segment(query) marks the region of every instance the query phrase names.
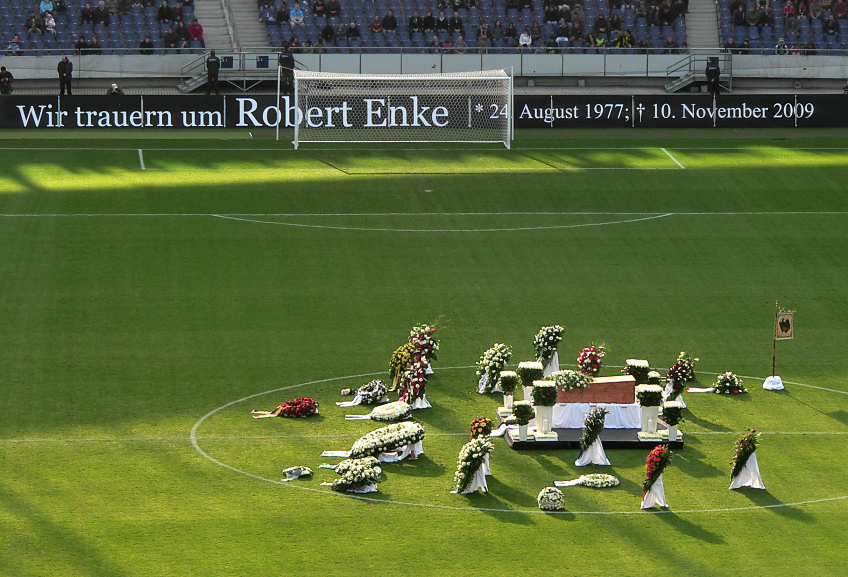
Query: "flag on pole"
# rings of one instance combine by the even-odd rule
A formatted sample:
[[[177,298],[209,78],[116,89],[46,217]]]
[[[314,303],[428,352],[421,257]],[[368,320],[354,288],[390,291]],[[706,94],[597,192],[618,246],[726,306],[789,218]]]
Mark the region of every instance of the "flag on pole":
[[[775,340],[788,340],[793,339],[794,327],[794,311],[788,311],[784,312],[777,312],[775,318]]]

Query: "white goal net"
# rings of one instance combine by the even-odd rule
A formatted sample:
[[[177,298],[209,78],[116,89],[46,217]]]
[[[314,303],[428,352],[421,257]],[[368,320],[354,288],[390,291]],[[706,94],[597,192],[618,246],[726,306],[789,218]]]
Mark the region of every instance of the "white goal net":
[[[323,73],[295,70],[294,75],[294,105],[298,117],[294,129],[294,147],[310,142],[441,142],[502,143],[509,149],[512,136],[512,76],[503,70],[448,74],[408,75],[371,75]]]

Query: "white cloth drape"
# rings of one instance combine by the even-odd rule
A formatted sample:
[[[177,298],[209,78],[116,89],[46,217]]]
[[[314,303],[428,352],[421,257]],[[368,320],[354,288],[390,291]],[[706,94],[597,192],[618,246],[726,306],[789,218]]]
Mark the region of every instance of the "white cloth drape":
[[[350,455],[350,451],[336,451],[328,450],[322,452],[321,457],[335,457],[348,458]]]
[[[583,475],[580,478],[572,480],[566,481],[554,481],[554,486],[559,487],[564,487],[581,485],[583,481]]]
[[[416,458],[420,455],[424,453],[423,448],[423,441],[419,441],[411,445],[405,445],[402,450],[399,456],[398,455],[398,460],[403,460],[411,455]]]
[[[559,366],[558,351],[555,351],[552,356],[550,361],[546,367],[545,367],[543,372],[543,376],[546,376],[551,373],[559,371]]]
[[[481,464],[475,473],[472,479],[464,490],[461,491],[461,494],[467,494],[475,492],[478,488],[482,488],[484,492],[488,492],[486,477]],[[458,491],[452,491],[454,494]]]
[[[738,475],[733,479],[729,489],[737,489],[743,487],[751,487],[755,489],[766,489],[761,478],[756,457],[756,453],[752,453],[749,457],[746,463]]]
[[[488,374],[484,372],[484,375],[479,379],[478,384],[478,394],[486,394],[486,386],[488,382]],[[503,392],[500,388],[497,382],[489,393],[501,393]]]
[[[686,389],[687,394],[688,393],[714,393],[715,391],[714,387],[700,388],[690,387]]]
[[[426,398],[426,395],[422,395],[414,400],[414,401],[411,405],[411,409],[422,409],[431,408],[431,405]]]
[[[425,373],[426,375],[430,375],[434,374],[434,372],[430,363],[428,363],[427,368],[426,366]]]
[[[642,509],[647,509],[652,507],[656,504],[667,508],[668,506],[665,500],[664,490],[662,478],[661,474],[643,498],[641,506]]]
[[[385,463],[393,463],[398,461],[398,451],[393,451],[391,452],[383,452],[378,455],[378,461]]]
[[[575,466],[585,466],[589,464],[602,465],[611,465],[605,454],[601,440],[598,437],[586,450],[581,452],[575,462]]]
[[[484,457],[483,464],[482,462],[481,468],[483,471],[484,475],[489,476],[491,475],[491,471],[489,461],[489,454],[487,453]]]
[[[776,391],[779,390],[784,390],[783,382],[780,376],[771,376],[766,378],[762,387],[766,390]]]
[[[342,402],[336,402],[336,405],[340,407],[348,407],[357,406],[361,404],[363,399],[362,399],[361,395],[357,394],[352,401]],[[377,403],[386,403],[390,401],[387,395],[384,395]]]
[[[503,437],[508,428],[506,424],[501,424],[499,427],[491,432],[490,437]]]
[[[605,419],[605,428],[610,429],[622,428],[627,429],[641,429],[641,423],[639,404],[569,403],[558,403],[553,410],[552,428],[578,428],[582,429],[585,416],[595,406],[605,407],[609,412]]]

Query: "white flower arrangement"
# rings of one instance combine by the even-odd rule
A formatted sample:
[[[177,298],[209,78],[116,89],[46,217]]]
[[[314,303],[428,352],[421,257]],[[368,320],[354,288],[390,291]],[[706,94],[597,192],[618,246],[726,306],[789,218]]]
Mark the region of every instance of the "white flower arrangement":
[[[372,420],[379,422],[395,422],[410,417],[412,409],[408,403],[402,401],[398,401],[379,406],[374,408],[369,415]]]
[[[539,507],[542,511],[559,511],[563,509],[564,503],[564,497],[562,491],[555,487],[545,487],[538,495],[537,500]]]
[[[534,346],[538,361],[547,361],[551,359],[559,343],[562,339],[563,327],[559,325],[543,326],[534,338]]]
[[[509,395],[513,395],[518,381],[518,374],[514,371],[501,371],[499,375],[499,385],[504,394]]]
[[[335,472],[342,477],[333,481],[331,488],[338,491],[347,491],[360,488],[369,485],[381,482],[381,470],[377,459],[371,456],[363,458],[345,459],[335,467]]]
[[[486,375],[486,385],[485,392],[490,392],[497,383],[500,373],[505,367],[512,357],[512,347],[501,343],[495,343],[493,347],[485,351],[477,363],[478,368],[476,372],[479,379]]]
[[[546,380],[538,380],[533,382],[533,389],[532,393],[534,404],[538,406],[553,406],[556,404],[557,394],[557,385],[555,382]]]
[[[580,484],[587,487],[596,488],[609,488],[617,486],[620,484],[619,480],[614,476],[606,474],[590,474],[586,475],[581,475],[580,480]]]
[[[636,368],[640,368],[649,369],[649,363],[647,360],[635,359],[627,359],[625,362],[627,366]]]
[[[563,370],[549,373],[544,379],[556,382],[558,388],[564,391],[579,390],[583,390],[589,387],[592,382],[592,377],[576,371],[570,370]]]
[[[473,478],[476,472],[483,462],[485,455],[489,454],[493,449],[493,445],[488,437],[483,436],[472,439],[461,448],[459,455],[457,468],[454,479],[455,484],[454,491],[457,493],[464,491]]]
[[[662,376],[658,371],[649,371],[647,375],[647,384],[654,384],[658,385],[660,383]]]
[[[355,394],[361,398],[361,404],[368,405],[380,402],[387,394],[388,390],[383,380],[379,379],[375,379],[368,383],[358,388]]]
[[[425,435],[424,429],[420,424],[410,421],[397,423],[369,432],[354,443],[349,456],[354,459],[370,456],[376,456],[383,452],[389,452],[405,445],[412,444],[422,440]]]
[[[632,375],[636,380],[637,384],[640,384],[648,382],[648,375],[650,371],[650,367],[647,360],[639,359],[627,359],[625,362],[625,366],[622,370],[622,374]]]
[[[651,406],[660,406],[662,403],[663,388],[659,385],[647,384],[638,385],[635,389],[637,399],[640,405],[644,407]]]

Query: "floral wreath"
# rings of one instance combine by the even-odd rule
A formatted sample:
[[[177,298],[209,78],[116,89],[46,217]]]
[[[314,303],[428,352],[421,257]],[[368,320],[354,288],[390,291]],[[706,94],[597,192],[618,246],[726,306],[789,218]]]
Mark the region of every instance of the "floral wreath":
[[[356,394],[361,400],[361,404],[368,405],[379,402],[387,393],[387,388],[383,380],[379,379],[375,379],[357,389]]]
[[[605,348],[603,344],[596,346],[593,344],[588,347],[583,349],[579,354],[577,358],[577,364],[580,372],[589,376],[596,376],[600,373],[601,360],[605,355]]]
[[[643,499],[656,481],[662,474],[673,454],[666,443],[655,447],[649,454],[646,461],[646,477],[643,483]]]
[[[307,417],[317,413],[318,402],[314,399],[309,397],[303,397],[282,403],[278,408],[280,409],[279,416],[286,417]]]

